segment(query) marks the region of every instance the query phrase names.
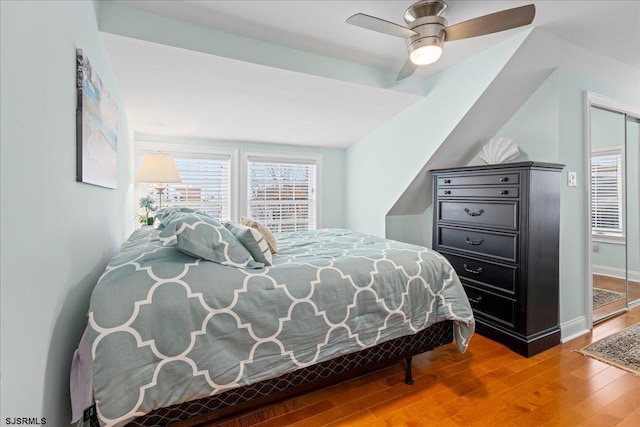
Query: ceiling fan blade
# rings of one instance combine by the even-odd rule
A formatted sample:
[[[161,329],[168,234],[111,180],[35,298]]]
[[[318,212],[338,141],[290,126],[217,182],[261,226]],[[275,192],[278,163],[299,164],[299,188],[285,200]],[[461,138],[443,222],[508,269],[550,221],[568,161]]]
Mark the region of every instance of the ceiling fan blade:
[[[359,13],[350,17],[345,21],[348,23],[363,28],[383,33],[394,36],[403,37],[405,38],[418,35],[418,33],[410,29],[386,20],[385,20],[368,15]]]
[[[410,76],[414,73],[417,68],[417,67],[408,57],[405,63],[399,73],[395,81],[399,81],[404,79]]]
[[[472,19],[453,25],[445,29],[445,41],[450,41],[464,39],[494,33],[530,24],[533,20],[535,15],[535,5],[528,5],[502,11]]]

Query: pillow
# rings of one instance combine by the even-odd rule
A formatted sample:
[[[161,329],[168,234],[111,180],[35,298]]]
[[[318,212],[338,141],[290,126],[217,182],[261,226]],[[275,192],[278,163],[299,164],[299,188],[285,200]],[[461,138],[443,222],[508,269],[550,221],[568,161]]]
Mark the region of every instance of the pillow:
[[[258,230],[241,224],[233,224],[229,222],[224,224],[227,229],[232,233],[249,252],[257,262],[261,262],[269,266],[272,265],[273,259],[269,245],[264,237]]]
[[[241,224],[250,227],[259,231],[263,236],[269,245],[270,249],[273,254],[277,253],[276,239],[270,231],[266,226],[256,221],[242,217],[241,220]]]
[[[156,212],[155,218],[159,223],[158,228],[164,228],[165,224],[184,216],[184,214],[198,214],[208,216],[210,216],[205,213],[191,208],[171,208],[162,208]]]
[[[206,215],[182,212],[169,218],[169,222],[164,222],[165,228],[158,234],[163,246],[176,246],[179,250],[188,255],[225,265],[240,268],[261,268],[265,265],[254,260],[246,248],[221,224],[216,220]]]

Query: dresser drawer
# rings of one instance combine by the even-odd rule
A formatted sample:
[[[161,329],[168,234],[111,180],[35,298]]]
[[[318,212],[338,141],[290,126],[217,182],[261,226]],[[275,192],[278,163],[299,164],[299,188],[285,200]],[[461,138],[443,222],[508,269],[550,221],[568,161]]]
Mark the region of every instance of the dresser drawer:
[[[484,186],[482,187],[443,187],[438,189],[438,197],[460,197],[497,198],[519,198],[519,187],[489,186]]]
[[[437,182],[438,186],[479,185],[496,185],[519,184],[519,173],[506,173],[504,174],[485,174],[469,176],[470,175],[458,176],[441,176],[437,178]]]
[[[514,295],[516,291],[517,275],[517,267],[498,264],[465,257],[443,252],[442,254],[447,258],[459,277],[480,287],[492,289]]]
[[[467,285],[463,284],[467,296],[475,315],[486,318],[495,322],[503,324],[515,329],[516,315],[516,305],[515,301],[473,288]]]
[[[439,201],[438,210],[438,220],[471,224],[482,226],[488,226],[501,227],[513,230],[517,230],[518,208],[518,202],[485,202]]]
[[[472,231],[467,229],[451,228],[442,226],[438,228],[438,248],[444,248],[460,250],[471,253],[496,257],[513,262],[517,262],[517,235],[502,234],[480,231]]]

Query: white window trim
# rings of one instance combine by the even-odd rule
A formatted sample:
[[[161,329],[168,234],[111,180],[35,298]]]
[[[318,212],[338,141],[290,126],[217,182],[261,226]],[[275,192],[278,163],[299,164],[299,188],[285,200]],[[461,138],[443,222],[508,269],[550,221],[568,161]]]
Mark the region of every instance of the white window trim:
[[[239,219],[238,174],[238,149],[214,147],[205,145],[185,144],[164,142],[144,141],[136,141],[135,148],[136,148],[135,155],[136,162],[135,167],[134,180],[140,165],[145,154],[162,152],[201,155],[214,155],[229,156],[230,160],[230,215],[232,220]],[[137,213],[137,202],[134,207],[134,213]],[[137,195],[137,184],[134,189]]]
[[[626,240],[625,236],[612,235],[597,233],[593,233],[592,240],[595,242],[615,244],[624,245],[626,244]]]
[[[589,216],[589,221],[592,232],[592,240],[606,243],[623,244],[626,242],[626,192],[625,181],[626,173],[625,156],[626,158],[625,147],[622,145],[608,145],[604,146],[593,147],[590,156],[590,178],[593,154],[620,154],[621,158],[621,216],[621,234],[615,233],[610,233],[599,231],[596,232],[593,228],[591,220],[591,212]],[[590,196],[591,204],[593,206],[593,201]]]
[[[323,179],[322,154],[312,153],[284,152],[274,151],[250,150],[240,150],[240,161],[239,196],[240,194],[239,209],[242,216],[248,216],[248,163],[250,157],[256,157],[276,161],[305,161],[314,162],[316,166],[316,228],[322,228],[322,185]],[[238,221],[239,217],[234,220]]]

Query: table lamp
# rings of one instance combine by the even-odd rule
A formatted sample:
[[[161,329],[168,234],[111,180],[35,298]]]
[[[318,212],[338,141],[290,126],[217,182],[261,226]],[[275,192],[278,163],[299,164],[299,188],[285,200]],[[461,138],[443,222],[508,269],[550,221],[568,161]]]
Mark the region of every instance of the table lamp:
[[[159,197],[159,208],[162,208],[162,196],[166,183],[178,183],[182,182],[178,173],[173,157],[168,154],[155,153],[146,155],[142,162],[141,166],[136,177],[136,182],[156,183],[154,187],[158,193]]]

